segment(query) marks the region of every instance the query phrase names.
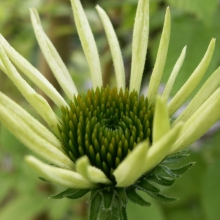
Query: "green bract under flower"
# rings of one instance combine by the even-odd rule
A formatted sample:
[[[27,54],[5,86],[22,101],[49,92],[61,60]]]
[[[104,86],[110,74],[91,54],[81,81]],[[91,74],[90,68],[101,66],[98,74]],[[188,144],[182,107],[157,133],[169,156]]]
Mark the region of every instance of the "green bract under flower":
[[[139,196],[138,191],[140,190],[161,201],[173,201],[174,199],[162,195],[158,185],[171,186],[180,175],[193,165],[193,162],[178,168],[170,168],[169,165],[177,162],[187,156],[184,149],[197,140],[220,118],[220,67],[215,71],[205,82],[182,113],[176,118],[172,118],[173,114],[183,105],[201,81],[211,61],[215,46],[215,39],[212,39],[202,59],[189,78],[173,98],[167,101],[178,73],[182,66],[186,53],[186,47],[184,47],[171,73],[162,95],[157,94],[165,66],[170,37],[171,23],[169,7],[166,11],[165,19],[157,56],[149,84],[147,94],[140,96],[140,90],[147,50],[149,27],[149,0],[139,0],[135,19],[132,43],[132,57],[129,89],[125,85],[125,70],[118,40],[110,20],[104,10],[100,6],[96,7],[106,34],[112,56],[116,78],[116,87],[109,87],[103,88],[101,66],[98,52],[94,37],[81,4],[79,0],[71,0],[72,7],[77,30],[90,70],[93,87],[84,94],[79,94],[67,69],[55,48],[44,32],[36,9],[30,9],[31,19],[36,37],[42,51],[53,73],[70,102],[69,105],[43,75],[24,58],[0,35],[0,68],[13,82],[25,98],[45,121],[49,128],[47,128],[34,118],[30,114],[9,98],[0,92],[0,122],[8,128],[14,136],[38,155],[48,161],[49,165],[32,156],[26,156],[25,160],[39,175],[43,179],[67,187],[68,189],[52,198],[66,198],[77,199],[91,192],[90,203],[90,219],[116,219],[127,220],[126,205],[128,200],[143,206],[149,206],[149,203]],[[37,93],[23,78],[20,73],[24,74],[47,95],[62,112],[62,119],[57,116],[44,97]]]
[[[62,139],[62,146],[65,151],[74,162],[81,157],[85,155],[89,158],[90,163],[104,172],[108,178],[115,182],[113,172],[117,167],[136,146],[138,144],[144,140],[148,140],[151,144],[152,140],[152,126],[154,107],[149,107],[147,98],[142,95],[140,99],[136,91],[129,93],[128,89],[122,92],[122,88],[118,93],[117,88],[111,89],[107,86],[106,88],[98,89],[98,87],[95,91],[89,90],[86,94],[78,95],[70,105],[70,109],[63,107],[62,109],[62,124],[59,129]]]

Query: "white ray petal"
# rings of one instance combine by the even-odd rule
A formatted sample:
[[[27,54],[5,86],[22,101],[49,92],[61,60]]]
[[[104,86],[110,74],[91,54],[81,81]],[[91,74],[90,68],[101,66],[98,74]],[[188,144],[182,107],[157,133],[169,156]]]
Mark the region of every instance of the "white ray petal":
[[[180,121],[176,126],[171,129],[168,133],[150,147],[148,151],[145,156],[145,158],[143,161],[143,168],[142,172],[145,173],[152,169],[153,168],[163,160],[168,154],[173,144],[177,139],[178,138],[182,128],[183,128],[183,125]]]
[[[2,35],[0,35],[0,40],[5,51],[7,55],[10,59],[26,76],[44,92],[58,107],[65,106],[69,107],[68,106],[68,105],[61,95],[60,95],[50,82],[33,66],[23,57],[14,49],[12,48]],[[0,66],[1,69],[3,67],[1,66]]]
[[[153,143],[157,142],[159,140],[165,135],[169,132],[170,128],[170,122],[167,105],[167,99],[161,97],[157,97],[156,101],[154,117],[153,122]]]
[[[39,175],[47,180],[60,185],[67,187],[78,189],[94,188],[98,186],[97,185],[85,179],[79,174],[73,171],[63,169],[51,166],[44,163],[32,156],[26,156],[25,159],[26,161]]]
[[[82,156],[84,157],[80,157],[76,162],[76,171],[81,174],[84,178],[92,182],[96,183],[111,184],[111,182],[101,170],[91,165],[87,156]]]
[[[163,30],[160,42],[156,60],[155,64],[151,77],[149,85],[148,92],[149,103],[151,104],[155,102],[156,97],[163,73],[168,51],[170,37],[171,23],[170,11],[169,6],[166,11],[165,19],[164,24]]]
[[[36,125],[31,125],[24,120],[20,116],[22,112],[15,112],[20,110],[18,108],[13,111],[8,108],[1,103],[0,104],[0,120],[3,125],[19,140],[26,146],[37,154],[39,155],[48,161],[58,166],[69,169],[73,169],[74,168],[74,164],[62,151],[57,148],[50,142],[44,137],[39,135],[39,131],[37,132],[36,133],[36,128],[32,129],[34,128],[32,127]]]
[[[132,62],[131,67],[130,84],[129,91],[131,92],[135,89],[139,94],[140,90],[141,84],[144,68],[147,50],[148,43],[149,27],[149,0],[139,0],[138,3],[133,33],[132,52]]]
[[[175,113],[175,112],[183,103],[188,97],[191,93],[196,87],[199,83],[203,77],[211,61],[215,46],[215,39],[212,39],[205,54],[203,58],[197,67],[191,75],[190,77],[173,98],[169,104],[169,114],[172,115]]]
[[[200,108],[200,107],[211,95],[220,85],[220,66],[208,79],[204,84],[200,90],[198,92],[193,98],[189,104],[186,108],[181,114],[175,121],[173,124],[175,124],[179,121],[186,121],[194,112]]]
[[[30,9],[30,12],[32,24],[34,29],[37,40],[45,58],[53,73],[61,87],[70,100],[71,99],[72,99],[74,95],[77,95],[78,93],[70,75],[65,65],[51,42],[44,32],[42,27],[41,24],[39,16],[36,10],[34,9]]]
[[[209,99],[188,119],[184,124],[184,126],[178,139],[172,147],[169,153],[171,154],[183,149],[193,143],[197,140],[210,129],[210,127],[216,123],[220,118],[220,113],[219,109],[220,103],[220,87],[219,89],[215,91]]]
[[[56,134],[56,135],[60,135],[59,134],[57,126],[59,123],[59,121],[57,117],[45,99],[40,95],[35,92],[32,87],[29,86],[27,82],[23,79],[17,71],[8,58],[1,44],[3,42],[0,42],[0,57],[6,70],[6,72],[5,72],[8,76],[13,82],[20,91],[22,94],[38,113],[47,123],[50,127]]]
[[[77,29],[86,58],[90,69],[93,86],[94,91],[98,86],[100,88],[102,85],[102,79],[101,66],[99,58],[99,56],[96,44],[91,29],[80,1],[78,0],[71,0],[74,18],[76,25]]]
[[[140,143],[126,156],[126,157],[119,165],[113,173],[113,174],[115,177],[117,184],[116,186],[119,187],[126,187],[132,185],[143,173],[143,168],[142,170],[143,164],[143,162],[146,156],[147,150],[148,152],[149,145],[148,141],[144,141]]]
[[[166,84],[164,91],[162,96],[168,99],[170,95],[170,93],[171,91],[176,78],[181,68],[185,58],[186,52],[186,46],[185,46],[182,51],[171,73],[167,83]]]
[[[119,43],[115,32],[111,22],[105,11],[99,6],[96,6],[96,8],[101,19],[104,29],[106,33],[110,48],[114,65],[116,78],[117,85],[118,91],[122,88],[123,92],[125,89],[125,74],[123,60]]]

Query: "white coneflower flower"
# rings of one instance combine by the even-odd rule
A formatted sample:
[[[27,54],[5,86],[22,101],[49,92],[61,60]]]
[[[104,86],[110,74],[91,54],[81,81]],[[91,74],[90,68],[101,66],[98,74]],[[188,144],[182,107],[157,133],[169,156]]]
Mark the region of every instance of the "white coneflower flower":
[[[137,190],[142,190],[157,199],[165,201],[172,201],[173,199],[160,194],[160,189],[153,184],[154,182],[160,185],[172,185],[176,178],[190,167],[192,163],[177,169],[171,169],[166,165],[177,161],[186,155],[184,149],[203,135],[220,117],[220,112],[218,108],[220,104],[220,91],[219,87],[220,69],[216,70],[203,85],[180,116],[171,122],[171,117],[183,104],[201,80],[208,67],[212,57],[215,45],[215,39],[212,39],[202,60],[186,82],[168,104],[167,100],[177,75],[185,58],[186,47],[184,47],[175,65],[162,95],[157,95],[166,60],[169,42],[171,21],[169,8],[167,8],[164,25],[154,69],[150,81],[147,96],[139,95],[147,49],[149,26],[149,0],[139,0],[137,10],[134,27],[132,49],[132,60],[129,89],[125,87],[125,77],[123,61],[118,41],[110,20],[102,8],[96,7],[106,33],[113,59],[117,85],[113,88],[103,87],[100,61],[95,41],[83,9],[79,0],[71,0],[76,26],[90,70],[93,85],[93,89],[79,95],[69,73],[56,50],[42,29],[36,9],[31,9],[31,19],[37,39],[45,58],[58,81],[70,101],[69,105],[43,75],[9,45],[4,38],[0,35],[0,67],[14,83],[26,99],[42,117],[48,125],[49,130],[35,119],[27,112],[5,95],[0,92],[0,120],[21,142],[50,163],[49,165],[32,156],[28,156],[24,159],[42,178],[69,188],[52,198],[60,198],[66,197],[74,199],[81,197],[91,191],[90,219],[127,219],[126,210],[127,199],[145,207],[150,204],[138,195]],[[58,118],[44,98],[38,94],[34,90],[22,77],[19,72],[23,73],[47,95],[62,110],[62,118]]]

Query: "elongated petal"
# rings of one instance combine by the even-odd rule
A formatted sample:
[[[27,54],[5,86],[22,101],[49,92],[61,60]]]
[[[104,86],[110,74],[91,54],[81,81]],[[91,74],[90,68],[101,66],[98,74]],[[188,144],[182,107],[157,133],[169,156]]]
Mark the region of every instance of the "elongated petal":
[[[187,107],[175,121],[174,124],[178,122],[179,121],[186,121],[194,112],[200,108],[200,107],[211,95],[220,85],[220,66],[208,79],[204,84],[200,90],[198,92],[193,98]]]
[[[32,24],[34,29],[37,40],[46,60],[47,60],[48,64],[57,80],[69,99],[72,99],[74,95],[77,95],[77,91],[74,83],[73,82],[71,77],[65,65],[60,57],[58,53],[44,32],[42,27],[41,24],[39,16],[36,10],[34,9],[30,9],[30,12]]]
[[[48,161],[58,166],[63,167],[69,169],[74,168],[74,163],[61,151],[51,144],[45,137],[41,136],[36,132],[36,128],[34,129],[32,127],[36,125],[31,125],[31,126],[24,120],[20,117],[20,116],[22,112],[18,112],[8,109],[6,105],[0,104],[0,120],[3,125],[19,140],[30,149]],[[18,108],[15,110],[19,110]]]
[[[166,11],[165,19],[164,24],[163,30],[160,42],[156,60],[155,64],[151,77],[149,85],[148,92],[149,103],[151,104],[155,101],[158,90],[161,80],[162,75],[163,73],[167,55],[170,37],[171,21],[169,6]]]
[[[166,84],[164,91],[162,96],[168,99],[170,95],[170,93],[171,91],[176,78],[182,66],[183,62],[185,58],[186,52],[186,46],[185,46],[182,51],[179,58],[178,59],[172,71],[167,83]]]
[[[167,133],[170,129],[170,121],[167,106],[167,100],[161,97],[157,97],[155,109],[155,111],[153,123],[153,143],[157,142],[159,140],[165,135],[167,134]]]
[[[106,33],[110,48],[114,65],[116,77],[117,87],[119,91],[122,87],[123,92],[125,89],[125,74],[123,60],[119,43],[113,27],[111,22],[109,18],[105,12],[101,7],[97,6],[96,8],[98,12],[102,22],[104,28]]]
[[[187,81],[181,88],[173,98],[169,104],[169,114],[172,115],[183,103],[188,97],[191,93],[196,87],[199,83],[203,77],[209,65],[214,51],[215,45],[215,39],[212,39],[206,52],[203,58],[200,63],[194,71],[190,77]]]
[[[117,184],[116,186],[119,187],[125,187],[129,186],[135,182],[143,173],[143,168],[142,170],[143,164],[143,162],[146,156],[147,151],[149,147],[149,145],[148,141],[143,141],[136,146],[134,150],[132,150],[128,156],[122,161],[113,173],[113,174],[115,177]]]
[[[80,158],[76,161],[76,171],[81,174],[84,178],[92,182],[96,183],[111,184],[111,182],[101,170],[93,166],[91,166],[89,160],[87,156],[84,156]]]
[[[36,93],[20,75],[14,67],[8,58],[1,44],[0,46],[0,57],[5,67],[6,71],[5,73],[6,73],[20,91],[22,94],[38,113],[47,123],[56,134],[59,135],[59,133],[57,127],[59,121],[57,117],[45,99],[40,95]]]
[[[219,109],[220,103],[220,88],[219,88],[192,116],[184,123],[184,126],[178,139],[172,147],[169,153],[170,154],[174,153],[188,146],[197,140],[210,129],[211,126],[220,119],[220,113]]]
[[[63,150],[61,144],[61,143],[53,133],[52,133],[44,126],[38,121],[30,115],[27,111],[22,108],[16,103],[9,98],[7,96],[0,92],[0,105],[5,108],[5,111],[7,109],[9,115],[11,115],[11,117],[16,117],[21,123],[22,124],[27,124],[31,129],[31,130],[44,139],[52,145],[57,148],[63,152]]]
[[[141,84],[144,67],[146,57],[148,41],[149,29],[149,0],[139,0],[136,14],[134,28],[133,33],[132,54],[132,62],[131,67],[130,84],[129,91],[131,92],[136,89],[139,94]]]
[[[91,29],[85,14],[80,1],[78,0],[71,0],[71,1],[73,12],[74,17],[77,29],[81,42],[87,61],[90,69],[93,86],[94,91],[98,86],[100,88],[102,85],[102,77],[101,68],[98,51],[97,48]]]
[[[0,35],[0,40],[5,51],[7,55],[10,59],[26,76],[44,92],[58,107],[65,106],[69,107],[68,106],[68,105],[61,95],[60,95],[50,82],[34,67],[23,57],[15,50],[10,46],[8,42],[4,39],[2,35]],[[0,68],[2,69],[1,65]]]
[[[60,185],[67,187],[78,189],[95,188],[97,185],[85,179],[79,174],[73,171],[63,169],[51,166],[44,163],[32,156],[26,156],[25,159],[26,161],[39,175],[47,180]]]
[[[163,160],[168,154],[174,142],[176,141],[183,126],[183,124],[182,123],[178,123],[175,127],[170,130],[165,136],[152,145],[145,156],[145,158],[143,161],[143,173],[147,172],[153,168]]]

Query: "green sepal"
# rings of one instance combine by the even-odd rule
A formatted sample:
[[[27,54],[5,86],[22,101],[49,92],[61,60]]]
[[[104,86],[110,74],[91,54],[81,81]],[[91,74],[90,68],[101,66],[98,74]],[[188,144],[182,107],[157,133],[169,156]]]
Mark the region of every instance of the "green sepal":
[[[126,207],[121,204],[120,205],[119,210],[119,214],[120,220],[127,220],[128,218],[127,219]]]
[[[51,182],[46,179],[42,177],[38,177],[40,180],[45,182],[49,183]]]
[[[102,199],[103,199],[101,195],[98,190],[91,190],[90,208],[89,215],[89,219],[92,220],[98,220],[99,218],[100,210],[102,206]]]
[[[160,165],[159,165],[152,171],[152,175],[156,175],[166,178],[176,178],[179,176],[177,175],[171,171],[171,169],[166,166]]]
[[[87,194],[90,190],[88,189],[74,189],[70,188],[58,194],[52,196],[49,198],[56,199],[61,199],[67,197],[65,198],[74,199],[78,199],[82,197]]]
[[[150,206],[151,204],[143,199],[136,191],[134,188],[132,189],[130,189],[126,190],[126,192],[128,199],[134,203],[139,205],[142,206]]]
[[[161,163],[162,164],[172,164],[177,163],[181,161],[187,157],[189,156],[188,151],[188,149],[185,149],[172,155],[164,159]]]
[[[149,183],[147,178],[143,178],[141,181],[136,184],[137,188],[140,190],[145,191],[143,192],[148,192],[148,191],[157,193],[161,190]]]
[[[172,178],[164,177],[157,175],[155,175],[148,178],[149,181],[152,181],[160,185],[165,186],[170,186],[174,184],[175,180],[175,178]]]
[[[181,167],[180,168],[170,169],[172,173],[179,176],[184,173],[190,168],[194,165],[195,165],[195,162],[192,162],[188,164]]]
[[[102,191],[103,201],[104,209],[108,209],[111,208],[112,204],[112,203],[114,199],[115,194],[114,191],[104,190]]]
[[[119,198],[123,206],[125,207],[127,203],[127,196],[124,188],[116,188],[116,191]]]
[[[169,197],[166,196],[159,193],[155,193],[149,192],[147,193],[153,198],[161,202],[172,202],[177,200],[177,198]]]

